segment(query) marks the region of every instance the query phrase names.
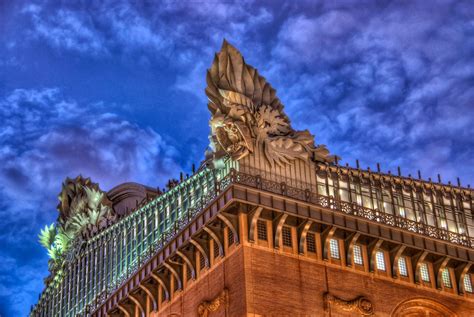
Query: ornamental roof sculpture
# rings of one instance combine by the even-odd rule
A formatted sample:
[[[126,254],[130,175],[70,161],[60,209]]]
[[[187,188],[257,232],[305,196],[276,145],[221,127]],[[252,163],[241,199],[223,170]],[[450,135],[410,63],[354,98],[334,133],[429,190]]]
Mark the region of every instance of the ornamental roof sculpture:
[[[40,243],[46,248],[50,258],[49,265],[49,269],[52,275],[49,281],[58,282],[61,278],[63,266],[67,261],[71,261],[74,256],[79,252],[84,240],[89,238],[101,230],[107,227],[116,221],[117,216],[111,207],[111,203],[104,192],[99,188],[98,184],[92,182],[89,178],[85,178],[79,176],[74,179],[66,178],[62,185],[62,190],[58,197],[60,202],[58,206],[59,215],[57,222],[45,227],[41,232],[39,236]]]
[[[85,178],[79,176],[74,179],[66,178],[62,186],[62,190],[59,196],[60,202],[58,206],[59,216],[58,222],[71,237],[75,236],[79,234],[85,237],[91,236],[112,223],[116,220],[116,215],[112,208],[112,203],[107,197],[106,193],[100,189],[98,184],[91,181],[90,178]]]
[[[234,160],[238,160],[259,150],[271,166],[289,164],[296,159],[300,159],[304,161],[312,160],[322,162],[333,162],[336,157],[331,155],[325,145],[315,145],[313,136],[308,130],[298,131],[293,129],[280,101],[276,96],[276,92],[264,77],[260,76],[257,70],[246,63],[238,50],[224,40],[221,51],[215,55],[213,63],[207,73],[207,87],[205,91],[209,100],[208,107],[212,115],[210,122],[211,130],[210,138],[214,161],[229,155]]]

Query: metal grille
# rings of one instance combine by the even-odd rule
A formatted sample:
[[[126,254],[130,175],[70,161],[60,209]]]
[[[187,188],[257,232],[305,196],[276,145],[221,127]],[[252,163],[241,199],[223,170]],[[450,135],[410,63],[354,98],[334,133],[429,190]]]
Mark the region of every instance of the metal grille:
[[[203,255],[201,254],[199,254],[200,260],[200,268],[201,270],[205,268],[205,259]]]
[[[232,245],[234,242],[234,236],[233,231],[229,229],[228,232],[227,236],[228,242],[228,246]]]
[[[385,271],[386,269],[385,263],[384,252],[382,251],[377,251],[376,254],[376,261],[377,269],[381,271]]]
[[[451,280],[448,267],[447,269],[446,267],[442,272],[442,278],[444,286],[444,287],[449,288],[451,288],[452,287]]]
[[[399,274],[402,276],[408,276],[408,272],[407,268],[406,259],[403,257],[399,257],[398,262],[398,266]]]
[[[464,291],[472,293],[473,291],[472,282],[470,274],[466,274],[463,281],[464,287]]]
[[[338,240],[334,239],[330,239],[330,253],[332,258],[338,259],[340,258],[339,249]]]
[[[267,227],[265,221],[258,220],[257,223],[257,227],[258,239],[267,241]]]
[[[420,271],[422,280],[425,282],[429,282],[430,280],[429,274],[428,267],[426,263],[422,263],[420,266]]]
[[[214,258],[217,258],[219,255],[219,247],[218,243],[214,240],[213,240]]]
[[[315,239],[315,234],[311,233],[307,233],[306,239],[307,247],[307,251],[315,253],[316,252]]]
[[[286,246],[291,247],[292,245],[291,228],[289,227],[284,226],[282,229],[282,237],[283,245]]]
[[[363,265],[363,261],[362,254],[361,246],[359,245],[354,245],[353,249],[354,263],[359,265]]]
[[[187,280],[190,280],[192,276],[192,274],[190,266],[186,264],[186,272]]]

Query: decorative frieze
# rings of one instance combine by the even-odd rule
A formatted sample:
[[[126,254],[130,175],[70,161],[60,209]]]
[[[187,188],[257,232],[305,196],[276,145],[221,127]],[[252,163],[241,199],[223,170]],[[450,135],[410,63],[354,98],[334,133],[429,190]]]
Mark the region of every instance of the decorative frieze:
[[[224,309],[227,307],[228,303],[228,290],[224,289],[217,297],[209,301],[204,301],[200,303],[197,309],[198,315],[200,317],[208,317],[210,312],[214,312],[218,310],[224,308]]]

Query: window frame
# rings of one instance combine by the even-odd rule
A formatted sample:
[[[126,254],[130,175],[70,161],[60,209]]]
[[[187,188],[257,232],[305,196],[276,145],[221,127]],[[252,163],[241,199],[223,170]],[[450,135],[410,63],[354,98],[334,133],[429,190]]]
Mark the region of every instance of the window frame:
[[[329,242],[329,246],[330,256],[332,259],[340,260],[341,258],[340,252],[339,243],[338,239],[331,238]]]
[[[257,239],[260,240],[264,241],[268,241],[268,233],[267,224],[265,220],[259,220],[261,219],[257,220]]]
[[[293,246],[292,232],[291,227],[287,226],[282,226],[282,232],[281,230],[282,240],[282,246],[292,248]]]
[[[398,271],[399,276],[403,277],[407,277],[409,276],[407,262],[405,257],[401,256],[398,259],[397,263]],[[403,265],[400,264],[403,263]],[[403,270],[402,268],[403,266]]]
[[[422,262],[419,267],[420,273],[421,281],[427,283],[431,282],[431,280],[429,272],[428,264],[424,262]]]
[[[387,271],[387,267],[385,259],[385,252],[382,250],[377,250],[375,256],[377,271],[381,271],[385,272]]]
[[[357,244],[354,244],[353,249],[353,260],[354,264],[362,266],[364,265],[363,255],[362,246]],[[359,251],[356,251],[357,250]]]

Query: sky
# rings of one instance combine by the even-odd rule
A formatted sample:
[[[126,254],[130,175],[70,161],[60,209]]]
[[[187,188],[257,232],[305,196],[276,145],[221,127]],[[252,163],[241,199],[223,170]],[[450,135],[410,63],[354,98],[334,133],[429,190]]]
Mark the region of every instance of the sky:
[[[259,1],[176,0],[152,1],[0,1],[0,316],[25,316],[43,288],[43,280],[47,275],[47,255],[38,242],[39,230],[56,219],[57,198],[63,179],[83,174],[107,190],[123,182],[132,181],[161,188],[171,176],[177,178],[180,171],[189,172],[193,163],[199,166],[209,142],[207,99],[204,93],[206,71],[225,38],[240,50],[248,63],[256,67],[276,89],[294,128],[310,130],[318,144],[326,144],[330,150],[352,166],[358,158],[362,167],[375,169],[377,161],[384,171],[396,171],[399,165],[403,175],[421,173],[424,178],[441,176],[443,182],[461,180],[463,185],[474,184],[474,10],[473,1]]]

